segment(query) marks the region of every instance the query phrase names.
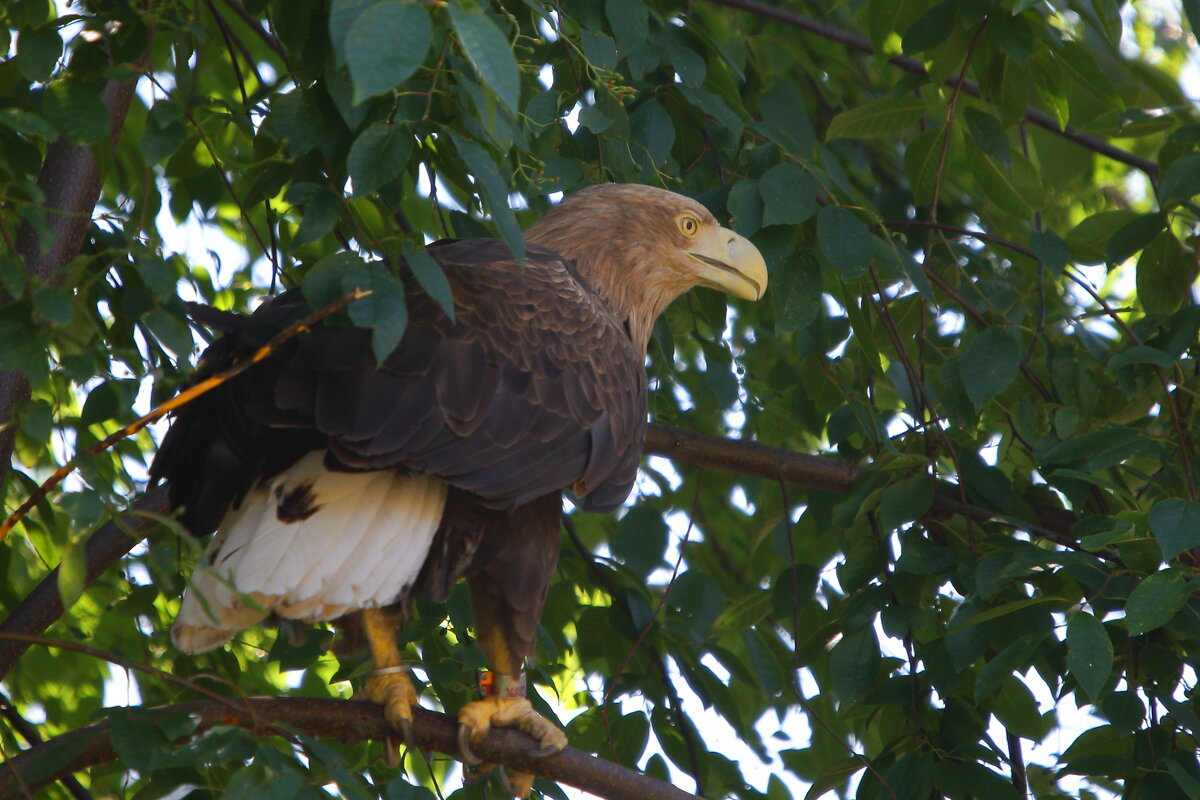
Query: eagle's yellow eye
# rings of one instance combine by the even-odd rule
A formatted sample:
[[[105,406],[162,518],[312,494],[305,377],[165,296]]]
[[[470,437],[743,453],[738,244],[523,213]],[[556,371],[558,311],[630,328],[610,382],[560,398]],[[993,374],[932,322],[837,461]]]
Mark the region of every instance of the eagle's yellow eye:
[[[689,237],[695,236],[699,230],[699,221],[693,216],[685,214],[678,217],[677,222],[680,231],[685,235]]]

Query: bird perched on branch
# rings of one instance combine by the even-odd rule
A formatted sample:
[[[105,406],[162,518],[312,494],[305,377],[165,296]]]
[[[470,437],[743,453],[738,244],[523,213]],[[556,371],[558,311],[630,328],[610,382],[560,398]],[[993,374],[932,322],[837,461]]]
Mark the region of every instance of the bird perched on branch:
[[[468,579],[478,639],[496,677],[493,694],[465,706],[459,714],[462,756],[495,725],[515,726],[539,740],[542,753],[558,752],[567,742],[562,731],[533,710],[523,696],[523,661],[534,655],[536,629],[558,554],[563,490],[570,489],[588,511],[612,511],[625,500],[635,479],[647,424],[645,354],[654,321],[673,299],[693,286],[709,286],[748,300],[761,298],[768,278],[763,257],[747,239],[721,226],[701,204],[677,194],[646,186],[609,184],[590,187],[566,198],[527,230],[523,265],[501,240],[475,239],[437,242],[426,250],[442,267],[453,293],[453,318],[412,280],[405,280],[409,324],[397,348],[377,364],[368,330],[324,323],[282,345],[272,355],[179,410],[152,467],[152,480],[168,480],[170,499],[191,534],[216,534],[207,548],[208,566],[193,573],[171,636],[185,652],[209,651],[269,615],[316,622],[355,615],[371,649],[374,667],[364,693],[384,706],[389,721],[411,742],[411,709],[418,700],[397,645],[397,632],[414,595],[443,601],[458,578]],[[298,291],[275,297],[249,316],[199,308],[196,320],[225,333],[203,355],[196,381],[245,359],[310,310]],[[532,776],[523,776],[515,789],[527,794]]]

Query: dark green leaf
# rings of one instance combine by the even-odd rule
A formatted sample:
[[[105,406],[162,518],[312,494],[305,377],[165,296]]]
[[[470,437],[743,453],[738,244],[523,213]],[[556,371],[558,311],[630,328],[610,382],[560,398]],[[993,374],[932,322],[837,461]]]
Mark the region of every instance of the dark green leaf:
[[[954,29],[957,16],[957,3],[952,0],[944,0],[921,15],[903,34],[903,52],[908,53],[916,53],[931,49],[941,43],[950,36]]]
[[[1137,217],[1134,212],[1123,210],[1117,211],[1103,211],[1086,218],[1073,228],[1066,238],[1073,259],[1083,264],[1097,264],[1104,263],[1108,244],[1114,233]]]
[[[1188,293],[1196,272],[1191,255],[1170,230],[1164,230],[1143,251],[1137,263],[1136,282],[1138,299],[1148,313],[1167,314],[1177,310]]]
[[[803,329],[813,322],[819,314],[823,286],[819,266],[811,253],[807,252],[787,260],[771,277],[769,294],[775,314],[775,327],[779,334]]]
[[[452,321],[456,318],[454,299],[451,287],[440,264],[422,248],[415,248],[406,242],[403,249],[405,260],[423,290],[434,299]]]
[[[0,109],[0,124],[5,126],[16,132],[26,136],[39,138],[47,140],[52,140],[57,136],[57,132],[53,126],[40,116],[15,108]]]
[[[983,152],[1007,168],[1012,168],[1012,154],[1006,131],[1000,121],[990,114],[981,111],[973,107],[967,107],[965,114],[973,143]]]
[[[983,404],[1000,393],[1010,385],[1019,372],[1020,352],[1017,342],[1011,334],[1003,328],[992,327],[983,331],[968,343],[960,367],[960,375],[968,396],[976,408],[981,408]]]
[[[634,141],[642,145],[649,160],[648,165],[653,171],[662,166],[669,156],[675,141],[675,127],[666,110],[656,101],[650,100],[639,105],[630,117],[630,129]]]
[[[1172,162],[1163,176],[1159,193],[1160,204],[1165,207],[1169,205],[1187,200],[1200,193],[1200,154],[1192,153],[1181,157]]]
[[[324,308],[346,293],[342,288],[343,278],[350,274],[359,274],[366,268],[360,256],[352,252],[340,252],[322,259],[309,271],[302,285],[302,292],[310,308],[316,310]]]
[[[432,41],[432,25],[427,11],[421,3],[400,3],[393,0],[381,0],[358,14],[347,30],[345,36],[345,56],[354,85],[354,102],[359,103],[374,95],[389,91],[398,86],[414,73],[424,60]]]
[[[17,40],[17,53],[15,61],[22,76],[32,81],[46,81],[51,75],[63,51],[63,41],[54,25],[46,25],[32,30],[21,31]]]
[[[854,278],[870,264],[875,251],[872,234],[853,212],[834,206],[826,206],[818,212],[817,232],[821,252],[847,280]]]
[[[1130,634],[1136,636],[1163,627],[1186,603],[1193,588],[1188,584],[1188,572],[1179,568],[1168,568],[1144,578],[1130,594],[1126,607],[1125,624]]]
[[[908,145],[904,157],[904,168],[913,192],[915,201],[921,205],[928,205],[932,200],[938,164],[940,160],[944,141],[944,131],[935,129],[916,135]]]
[[[380,0],[333,0],[329,15],[329,35],[335,51],[336,60],[339,65],[345,64],[347,59],[346,44],[346,36],[350,28],[358,17],[366,10]]]
[[[834,690],[843,703],[850,703],[858,699],[874,682],[879,668],[880,654],[874,628],[869,627],[846,635],[834,646],[830,656],[830,664],[834,679]]]
[[[298,246],[313,243],[332,232],[337,223],[341,209],[340,199],[331,190],[321,187],[305,205],[303,216],[293,239],[293,243]]]
[[[179,358],[183,358],[190,354],[194,346],[194,342],[190,328],[182,318],[161,308],[151,310],[144,315],[141,322],[154,336],[160,343],[172,351]]]
[[[817,188],[815,181],[799,166],[791,162],[785,162],[768,169],[759,180],[758,187],[763,200],[763,226],[782,224],[797,224],[805,221],[815,213],[817,208],[816,198]]]
[[[600,134],[607,130],[613,124],[613,120],[608,117],[596,106],[586,106],[581,109],[578,117],[580,124],[593,133]]]
[[[934,481],[927,475],[917,475],[899,482],[888,487],[881,496],[879,510],[880,527],[885,530],[893,530],[906,522],[917,520],[928,511],[932,503],[934,490]]]
[[[1106,262],[1111,266],[1117,266],[1148,245],[1167,227],[1167,216],[1162,213],[1151,213],[1140,215],[1124,225],[1114,233],[1108,243],[1106,254]]]
[[[456,2],[451,2],[448,8],[452,25],[465,52],[479,76],[509,110],[515,112],[519,109],[520,93],[520,74],[511,45],[493,20],[480,9],[465,9]]]
[[[344,293],[357,289],[372,292],[369,296],[352,302],[347,309],[354,324],[372,329],[372,346],[377,364],[381,364],[399,344],[407,326],[407,308],[403,286],[383,263],[377,261],[364,264],[360,261],[343,275],[340,288]]]
[[[525,253],[524,236],[508,203],[508,189],[495,162],[481,146],[454,134],[453,138],[456,147],[481,190],[481,194],[487,211],[491,213],[493,221],[516,259],[523,262]]]
[[[73,293],[68,289],[60,287],[45,286],[35,290],[32,294],[32,300],[37,313],[52,324],[64,325],[70,322],[74,312],[75,306]]]
[[[1067,264],[1070,254],[1067,243],[1052,230],[1045,231],[1031,231],[1029,238],[1029,247],[1042,264],[1056,274],[1061,275]]]
[[[381,186],[400,175],[406,165],[412,149],[412,132],[408,126],[380,122],[373,124],[360,134],[353,144],[347,157],[347,166],[353,185],[354,195],[372,194]]]
[[[72,80],[60,80],[48,85],[44,97],[44,113],[47,120],[66,138],[83,143],[93,143],[105,138],[109,132],[110,119],[108,111],[100,95],[94,88]]]
[[[1173,498],[1160,501],[1152,507],[1149,517],[1149,526],[1159,543],[1164,561],[1168,561],[1185,551],[1200,546],[1200,504],[1186,500]]]
[[[1100,693],[1109,678],[1113,663],[1114,653],[1112,642],[1103,624],[1093,615],[1083,611],[1077,611],[1068,616],[1066,638],[1068,654],[1067,667],[1088,696],[1094,701],[1100,697]]]
[[[851,138],[864,139],[891,136],[905,132],[921,118],[926,109],[920,98],[908,97],[897,99],[888,96],[884,96],[839,114],[833,118],[826,131],[825,140],[829,141],[839,138]]]
[[[654,569],[664,563],[663,556],[667,546],[668,530],[659,512],[648,505],[639,505],[630,510],[621,520],[611,545],[613,555],[622,560],[627,568],[643,580]]]
[[[764,202],[757,182],[752,180],[744,180],[734,184],[728,195],[726,206],[732,218],[731,227],[741,235],[749,237],[758,231],[762,224],[764,209]]]

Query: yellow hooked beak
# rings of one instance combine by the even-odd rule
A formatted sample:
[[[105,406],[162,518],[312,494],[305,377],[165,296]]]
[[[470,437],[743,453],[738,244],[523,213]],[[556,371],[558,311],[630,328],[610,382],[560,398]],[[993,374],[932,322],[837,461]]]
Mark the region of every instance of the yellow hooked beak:
[[[697,272],[699,284],[718,289],[733,296],[750,300],[759,300],[765,291],[767,283],[767,269],[762,255],[748,239],[727,228],[712,226],[699,234],[688,251],[688,256],[699,265]]]

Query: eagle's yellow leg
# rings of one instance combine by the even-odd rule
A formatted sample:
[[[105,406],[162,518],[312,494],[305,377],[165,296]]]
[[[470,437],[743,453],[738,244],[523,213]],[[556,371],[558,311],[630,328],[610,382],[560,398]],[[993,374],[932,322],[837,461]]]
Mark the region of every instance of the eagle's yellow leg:
[[[460,754],[468,764],[479,765],[480,761],[470,749],[470,742],[480,742],[493,727],[510,727],[523,731],[537,741],[540,747],[531,754],[539,756],[551,755],[560,751],[567,745],[567,737],[559,727],[534,710],[527,698],[508,696],[512,688],[520,686],[520,666],[522,659],[514,655],[500,630],[497,628],[479,642],[493,667],[498,668],[492,695],[465,705],[458,714]],[[522,772],[510,772],[501,776],[507,790],[517,797],[526,798],[530,792],[534,775]]]
[[[366,609],[360,612],[363,629],[371,651],[374,671],[368,678],[362,695],[367,699],[384,706],[385,716],[390,724],[400,732],[406,745],[413,747],[412,710],[418,700],[416,691],[410,679],[401,654],[396,643],[399,618],[395,613],[379,609]]]

